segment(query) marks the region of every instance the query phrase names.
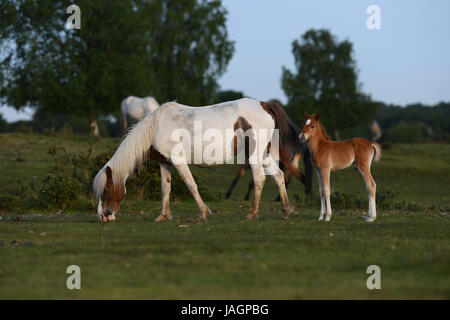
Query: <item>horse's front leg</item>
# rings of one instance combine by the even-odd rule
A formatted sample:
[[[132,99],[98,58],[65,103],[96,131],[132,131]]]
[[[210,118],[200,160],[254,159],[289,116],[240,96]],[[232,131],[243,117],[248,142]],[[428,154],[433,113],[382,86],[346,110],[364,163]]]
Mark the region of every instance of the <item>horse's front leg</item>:
[[[177,164],[179,165],[175,165],[175,167],[191,193],[195,200],[197,204],[200,211],[201,218],[206,221],[206,216],[207,214],[211,214],[211,210],[206,206],[201,197],[198,191],[198,188],[196,183],[187,164]]]
[[[318,181],[319,187],[319,193],[321,205],[320,215],[318,220],[321,221],[322,221],[326,212],[326,202],[324,190],[323,185],[322,176],[319,168],[316,168],[316,173]]]
[[[331,192],[330,183],[330,168],[323,168],[321,171],[323,187],[324,192],[326,199],[326,216],[325,221],[330,221],[332,214],[331,204],[330,197]]]
[[[169,204],[171,188],[171,171],[172,167],[170,163],[166,163],[160,162],[161,179],[162,199],[162,209],[161,214],[154,220],[158,222],[172,219]]]

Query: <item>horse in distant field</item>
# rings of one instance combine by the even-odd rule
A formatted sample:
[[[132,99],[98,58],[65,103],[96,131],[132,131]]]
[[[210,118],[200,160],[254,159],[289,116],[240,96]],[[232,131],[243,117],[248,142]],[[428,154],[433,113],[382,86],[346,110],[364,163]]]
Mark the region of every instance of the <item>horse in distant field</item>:
[[[280,146],[280,160],[279,167],[284,173],[286,189],[288,187],[292,174],[301,181],[305,188],[305,194],[310,195],[312,194],[312,184],[313,168],[310,157],[310,153],[306,143],[301,142],[296,138],[295,139],[288,139],[285,146]],[[243,164],[239,169],[237,174],[229,188],[226,194],[226,199],[230,198],[233,190],[237,184],[244,175],[246,170],[251,167],[247,164]],[[300,128],[295,125],[289,118],[288,120],[289,134],[296,137],[300,133]],[[250,194],[254,187],[253,179],[249,184],[247,193],[244,199],[249,201]],[[299,161],[302,156],[305,171],[305,175],[299,170]],[[280,195],[274,200],[276,201],[280,201]]]
[[[202,166],[212,166],[234,162],[235,155],[245,157],[245,162],[250,164],[253,175],[255,190],[251,212],[247,216],[248,220],[257,217],[260,198],[267,173],[271,175],[278,187],[284,213],[284,218],[288,218],[291,209],[286,191],[283,173],[275,162],[279,152],[278,143],[285,145],[289,139],[298,139],[297,136],[293,137],[289,130],[287,117],[282,107],[278,103],[264,102],[247,98],[205,107],[191,107],[172,102],[164,104],[139,122],[130,130],[112,157],[97,174],[94,180],[93,189],[99,201],[97,211],[99,218],[104,221],[113,220],[126,193],[125,183],[130,174],[148,158],[159,161],[161,173],[162,195],[162,211],[156,221],[162,221],[172,218],[169,207],[169,200],[171,188],[171,168],[175,167],[196,201],[203,220],[211,212],[202,199],[188,166],[194,158],[194,164]],[[204,146],[203,140],[215,142]],[[194,137],[194,144],[191,143],[190,137]]]
[[[323,220],[325,213],[326,215],[325,221],[330,221],[332,214],[330,199],[330,171],[341,169],[348,167],[353,164],[360,173],[365,182],[369,200],[368,215],[364,217],[368,222],[373,222],[376,218],[376,204],[375,200],[376,186],[370,171],[371,165],[373,161],[379,161],[381,157],[381,146],[375,142],[371,142],[362,138],[355,138],[342,141],[332,141],[324,132],[319,121],[320,116],[319,113],[310,116],[306,111],[305,113],[306,121],[302,131],[299,136],[300,141],[308,141],[308,145],[319,182],[319,189],[321,201],[321,209],[319,221]]]
[[[159,106],[158,102],[152,97],[139,98],[139,97],[130,96],[122,101],[121,106],[121,123],[123,131],[125,132],[127,128],[127,114],[134,120],[138,121],[144,118],[148,114],[156,110]]]

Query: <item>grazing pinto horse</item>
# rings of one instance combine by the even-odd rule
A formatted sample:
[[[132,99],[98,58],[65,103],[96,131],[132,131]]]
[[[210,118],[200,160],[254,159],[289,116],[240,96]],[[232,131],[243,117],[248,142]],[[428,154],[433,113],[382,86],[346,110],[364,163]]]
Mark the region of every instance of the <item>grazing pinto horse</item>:
[[[158,102],[152,97],[139,98],[134,96],[130,96],[122,101],[121,106],[121,122],[123,131],[125,132],[127,128],[127,114],[134,120],[138,121],[144,118],[148,114],[156,110],[159,106]]]
[[[330,220],[332,213],[330,199],[330,171],[335,170],[342,169],[354,164],[365,181],[369,199],[368,216],[364,217],[368,222],[373,222],[376,218],[376,205],[375,201],[376,185],[371,175],[370,168],[373,161],[379,161],[381,154],[381,148],[378,144],[362,138],[355,138],[339,142],[330,140],[324,132],[319,121],[319,113],[311,116],[305,111],[306,122],[303,129],[299,136],[301,141],[308,141],[309,148],[311,152],[312,160],[315,167],[319,183],[319,189],[321,200],[321,209],[319,221],[323,220],[324,215],[326,214],[326,221]]]
[[[297,137],[300,130],[289,118],[288,121],[288,127],[289,133],[294,139],[287,139],[286,145],[280,145],[280,160],[279,167],[284,172],[286,189],[288,187],[291,178],[291,174],[300,180],[305,187],[305,194],[311,195],[312,191],[312,183],[313,169],[310,157],[310,153],[306,143],[301,143]],[[247,164],[243,164],[234,179],[226,194],[226,199],[230,198],[233,190],[250,166]],[[253,180],[249,184],[247,193],[244,199],[249,201],[250,194],[254,187]],[[305,174],[302,173],[298,167],[299,161],[303,157],[303,162],[305,170]],[[275,200],[276,201],[280,201],[280,196]]]
[[[287,117],[279,104],[261,102],[251,99],[241,99],[212,106],[200,107],[191,107],[172,102],[164,104],[155,111],[149,114],[129,131],[113,156],[98,173],[94,180],[93,188],[99,201],[97,210],[99,218],[104,221],[113,220],[126,193],[125,183],[136,167],[141,165],[147,157],[159,161],[161,170],[162,196],[162,211],[156,221],[172,219],[169,207],[169,198],[171,187],[171,168],[175,167],[196,201],[202,218],[206,220],[206,214],[211,213],[210,209],[206,206],[198,192],[197,186],[188,167],[194,157],[194,164],[204,166],[233,163],[235,155],[245,153],[245,157],[253,160],[249,162],[252,170],[255,187],[252,209],[246,218],[251,219],[257,216],[260,197],[265,180],[265,172],[269,172],[279,188],[285,219],[290,214],[290,206],[286,192],[283,173],[279,168],[273,157],[278,152],[276,136],[273,129],[278,129],[280,145],[290,138],[287,131]],[[214,136],[215,142],[226,136],[232,135],[225,143],[219,143],[220,147],[209,153],[210,145],[204,145],[195,141],[195,135],[199,133],[209,137],[203,140],[210,140],[213,132],[219,135]],[[186,142],[194,135],[194,145]],[[266,132],[266,140],[259,132]],[[182,136],[183,143],[179,143]]]

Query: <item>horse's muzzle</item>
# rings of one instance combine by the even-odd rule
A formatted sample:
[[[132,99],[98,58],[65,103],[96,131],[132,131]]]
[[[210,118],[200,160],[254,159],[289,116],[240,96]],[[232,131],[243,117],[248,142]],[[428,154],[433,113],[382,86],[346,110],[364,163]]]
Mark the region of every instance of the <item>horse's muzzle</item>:
[[[301,142],[305,142],[306,138],[306,136],[302,133],[299,134],[299,139]]]

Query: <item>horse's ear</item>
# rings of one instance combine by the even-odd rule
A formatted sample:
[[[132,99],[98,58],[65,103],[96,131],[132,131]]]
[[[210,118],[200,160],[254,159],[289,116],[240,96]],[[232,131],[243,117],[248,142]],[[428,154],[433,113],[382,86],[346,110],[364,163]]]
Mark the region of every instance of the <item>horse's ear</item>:
[[[320,112],[317,112],[315,116],[315,119],[318,120],[319,120],[320,116]]]
[[[107,181],[111,181],[112,183],[112,171],[110,167],[108,166],[106,166],[106,171],[105,169],[107,177]]]
[[[310,117],[309,113],[305,110],[304,112],[306,120],[307,119],[311,118]]]

